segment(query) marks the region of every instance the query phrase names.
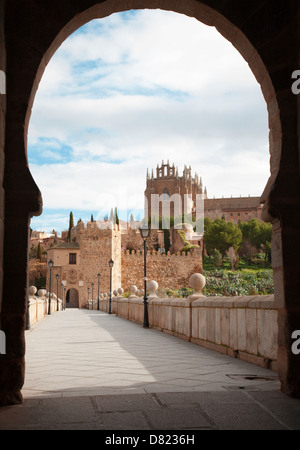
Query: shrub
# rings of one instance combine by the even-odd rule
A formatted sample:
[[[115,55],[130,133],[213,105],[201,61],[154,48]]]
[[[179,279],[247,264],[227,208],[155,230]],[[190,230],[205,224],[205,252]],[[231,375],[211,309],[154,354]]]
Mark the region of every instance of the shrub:
[[[211,256],[212,256],[212,260],[214,265],[214,267],[218,268],[222,266],[222,256],[220,252],[216,249],[214,249]]]
[[[193,294],[194,292],[194,290],[189,288],[183,287],[178,290],[178,294],[180,297],[184,297],[184,298],[189,296]]]
[[[274,294],[274,289],[273,274],[272,270],[258,271],[244,270],[239,272],[225,271],[218,270],[210,272],[204,271],[203,274],[206,278],[206,285],[203,291],[204,295],[209,296],[259,295]]]

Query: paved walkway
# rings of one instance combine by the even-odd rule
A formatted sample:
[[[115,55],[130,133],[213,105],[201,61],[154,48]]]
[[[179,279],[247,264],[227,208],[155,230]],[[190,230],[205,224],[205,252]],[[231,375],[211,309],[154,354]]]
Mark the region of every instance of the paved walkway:
[[[0,409],[0,429],[66,429],[121,430],[174,430],[255,429],[300,429],[300,401],[287,397],[280,392],[276,373],[227,356],[216,353],[166,334],[102,312],[73,309],[69,309],[46,317],[26,333],[26,377],[23,389],[24,404]]]

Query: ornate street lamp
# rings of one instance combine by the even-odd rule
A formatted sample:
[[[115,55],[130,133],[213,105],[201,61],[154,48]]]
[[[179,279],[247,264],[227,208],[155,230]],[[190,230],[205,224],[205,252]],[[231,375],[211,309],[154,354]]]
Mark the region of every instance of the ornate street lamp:
[[[150,232],[150,228],[145,224],[143,224],[143,225],[140,229],[140,234],[144,241],[144,321],[143,325],[144,329],[149,327],[148,314],[148,306],[147,287],[147,277],[146,260],[146,256],[147,252],[146,247],[146,241],[149,236]]]
[[[97,276],[98,280],[98,296],[97,309],[99,312],[99,297],[100,293],[99,295],[100,280],[100,276],[101,276],[99,272]]]
[[[91,284],[92,288],[92,311],[93,309],[93,293],[94,287],[94,283]]]
[[[64,291],[63,287],[64,289],[64,285],[65,284],[61,283],[61,290],[62,304],[62,310],[64,310]]]
[[[57,311],[59,310],[59,306],[58,297],[59,299],[58,286],[59,275],[57,272],[56,276],[57,284]]]
[[[50,269],[49,282],[49,296],[48,311],[48,315],[52,314],[51,313],[51,280],[52,282],[51,278],[51,274],[52,270],[54,264],[52,259],[50,259],[48,263],[49,271]]]
[[[109,305],[109,314],[111,314],[111,302],[112,298],[111,300],[112,283],[112,269],[114,265],[114,261],[112,259],[109,261],[110,273],[110,288]]]

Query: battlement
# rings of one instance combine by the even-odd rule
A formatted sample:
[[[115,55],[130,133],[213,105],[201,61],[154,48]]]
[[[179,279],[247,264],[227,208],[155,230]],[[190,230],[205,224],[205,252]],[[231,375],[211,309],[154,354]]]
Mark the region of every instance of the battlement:
[[[81,221],[77,225],[72,228],[71,233],[71,241],[80,243],[81,239],[87,239],[93,236],[96,236],[104,238],[110,238],[115,235],[115,236],[119,234],[121,235],[121,231],[110,221],[101,221],[89,222],[85,223]]]
[[[199,248],[195,247],[190,250],[191,251],[185,252],[181,252],[179,251],[175,253],[171,253],[169,250],[167,253],[161,253],[160,251],[150,250],[147,251],[147,257],[157,258],[162,259],[166,258],[170,259],[187,258],[193,258],[197,259],[201,258],[201,250],[199,246]],[[144,255],[144,251],[142,250],[138,251],[132,250],[122,250],[122,257],[138,257],[142,258]]]
[[[186,254],[179,252],[175,254],[164,254],[154,251],[147,251],[147,276],[148,280],[156,280],[158,284],[161,288],[178,289],[183,286],[188,287],[190,276],[194,273],[202,273],[202,254],[200,248],[194,248]],[[122,252],[121,258],[122,276],[122,286],[127,292],[133,284],[141,288],[143,288],[143,277],[144,263],[143,265],[144,252],[140,251],[136,252],[127,250]]]

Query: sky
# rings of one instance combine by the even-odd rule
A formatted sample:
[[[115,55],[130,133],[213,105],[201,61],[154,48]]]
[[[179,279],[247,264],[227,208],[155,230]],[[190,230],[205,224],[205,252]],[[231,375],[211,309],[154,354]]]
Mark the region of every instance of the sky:
[[[213,28],[202,24],[195,19],[176,13],[157,10],[139,10],[113,14],[107,18],[90,21],[70,36],[55,53],[45,70],[35,98],[28,133],[28,154],[29,168],[43,196],[43,215],[31,219],[31,229],[50,232],[54,229],[60,232],[68,228],[69,212],[73,212],[75,225],[80,218],[86,223],[93,213],[94,219],[100,220],[117,206],[120,219],[127,220],[132,212],[135,219],[142,219],[147,167],[150,171],[164,160],[176,165],[181,176],[185,164],[200,175],[210,198],[250,196],[261,196],[270,174],[267,108],[260,87],[246,62],[234,47]]]

